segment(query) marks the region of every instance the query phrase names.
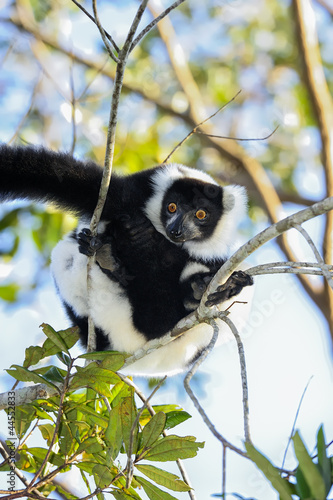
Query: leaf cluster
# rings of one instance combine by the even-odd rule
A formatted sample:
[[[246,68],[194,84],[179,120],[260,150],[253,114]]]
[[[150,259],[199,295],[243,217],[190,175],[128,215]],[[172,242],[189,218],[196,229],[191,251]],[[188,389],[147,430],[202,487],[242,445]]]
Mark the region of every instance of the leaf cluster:
[[[251,444],[247,443],[246,448],[249,456],[258,467],[262,471],[273,487],[279,494],[281,500],[291,500],[296,497],[302,500],[325,500],[333,485],[333,457],[328,457],[323,428],[322,425],[317,434],[317,453],[316,457],[312,458],[298,432],[293,436],[293,443],[295,455],[298,461],[298,464],[294,475],[290,477],[282,477],[280,471],[262,454]]]
[[[11,418],[11,436],[20,438],[16,451],[18,458],[15,464],[17,469],[34,474],[34,490],[47,496],[53,489],[70,499],[79,498],[73,494],[67,494],[54,480],[57,475],[75,468],[79,470],[89,495],[95,494],[101,500],[105,491],[120,499],[141,499],[138,490],[144,490],[149,499],[171,499],[176,498],[159,487],[161,486],[175,492],[185,492],[190,490],[189,486],[175,474],[167,471],[155,464],[194,457],[204,445],[192,436],[165,435],[165,431],[173,428],[188,419],[191,415],[174,405],[156,406],[151,414],[145,406],[138,409],[133,388],[117,374],[126,359],[121,353],[111,351],[88,353],[73,359],[69,349],[78,341],[78,331],[74,328],[57,332],[48,325],[42,325],[47,338],[42,346],[27,348],[23,366],[13,365],[7,372],[17,380],[45,384],[55,391],[55,395],[47,399],[41,399],[15,407],[15,418]],[[40,446],[28,446],[29,437],[38,430],[44,443]],[[39,363],[54,354],[58,359],[60,366]],[[0,471],[8,471],[11,465],[5,460],[0,467]],[[90,361],[83,367],[78,364],[79,358]],[[22,496],[29,494],[28,489],[23,491]],[[9,439],[7,446],[12,445]],[[13,413],[8,409],[8,415]]]

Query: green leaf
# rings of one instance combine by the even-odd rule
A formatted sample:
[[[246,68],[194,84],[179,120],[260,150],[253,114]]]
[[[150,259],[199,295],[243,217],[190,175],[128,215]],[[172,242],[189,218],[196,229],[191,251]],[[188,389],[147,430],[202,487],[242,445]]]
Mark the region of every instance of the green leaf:
[[[93,468],[92,472],[95,480],[96,486],[102,489],[110,485],[115,476],[106,465],[98,464]]]
[[[87,353],[79,356],[79,358],[102,361],[101,366],[107,370],[118,371],[123,365],[125,360],[125,356],[117,351],[98,351],[91,353]]]
[[[72,433],[71,429],[68,423],[64,421],[62,421],[62,422],[59,429],[58,437],[60,450],[62,454],[66,455],[70,454],[71,451],[74,443],[74,437]]]
[[[77,372],[72,379],[70,386],[70,390],[75,390],[79,388],[88,387],[95,390],[99,394],[107,397],[111,397],[111,393],[110,386],[119,382],[119,376],[112,371],[103,369],[99,367],[96,363],[92,362],[87,366],[83,368],[78,366],[77,368]]]
[[[76,463],[75,466],[81,470],[82,471],[84,471],[91,475],[92,475],[93,468],[97,465],[98,465],[97,461],[94,461],[89,460],[85,461],[84,461]]]
[[[62,383],[64,382],[64,378],[63,373],[62,374],[58,367],[52,366],[44,373],[43,378],[48,381],[52,383],[52,382],[57,384],[58,383]]]
[[[191,436],[182,437],[171,435],[162,439],[152,446],[150,450],[144,455],[144,459],[155,461],[173,461],[179,459],[191,458],[197,455],[198,449],[204,447],[204,442],[195,442],[195,438]]]
[[[121,412],[121,404],[116,405],[110,412],[108,425],[105,434],[105,439],[108,446],[108,454],[114,461],[118,455],[122,445],[123,439],[122,431]]]
[[[51,442],[54,432],[55,426],[47,423],[47,424],[42,425],[38,425],[39,430],[40,430],[43,437],[43,439],[47,441],[47,445],[49,446]]]
[[[159,488],[148,481],[141,477],[136,476],[136,481],[137,479],[138,483],[142,485],[145,492],[146,493],[150,500],[177,500],[177,499],[168,493],[160,489]]]
[[[311,495],[317,500],[326,500],[326,492],[325,483],[317,467],[313,462],[311,457],[308,452],[298,432],[296,432],[293,438],[295,454],[299,462],[299,467],[303,474],[304,478],[308,485],[310,489]]]
[[[137,453],[137,448],[138,426],[137,424],[133,437],[132,434],[132,428],[136,418],[137,411],[136,406],[134,400],[134,392],[132,391],[131,397],[126,397],[120,402],[121,407],[120,414],[121,422],[122,426],[123,440],[126,451],[128,452],[130,447],[130,443],[132,443],[132,453]]]
[[[192,488],[189,486],[176,475],[155,467],[156,466],[138,464],[136,467],[139,471],[158,484],[174,491],[184,492],[188,491]]]
[[[57,483],[55,486],[56,492],[59,494],[61,498],[65,498],[69,500],[76,500],[80,498],[80,497],[73,494],[67,490],[62,487],[61,484]]]
[[[310,489],[308,485],[300,468],[297,468],[295,478],[296,476],[296,485],[295,485],[298,496],[299,495],[300,499],[310,499],[311,495]]]
[[[44,349],[42,347],[38,346],[29,346],[25,351],[25,359],[23,365],[23,367],[27,368],[30,366],[36,365],[43,357],[44,353]]]
[[[319,468],[325,484],[326,494],[328,494],[332,485],[331,476],[331,463],[329,457],[327,457],[325,439],[323,427],[322,425],[318,431],[317,438],[318,463]]]
[[[175,410],[177,411],[171,411],[166,414],[166,422],[165,429],[170,429],[182,423],[192,417],[190,414],[185,411]]]
[[[68,349],[66,343],[63,339],[61,335],[53,329],[50,325],[44,324],[43,323],[42,328],[44,333],[51,341],[57,347],[58,347],[60,352],[64,351],[68,353]]]
[[[43,383],[48,385],[58,390],[57,386],[50,382],[46,379],[34,371],[32,371],[18,365],[12,365],[12,367],[11,368],[6,370],[11,376],[17,380],[28,382]]]
[[[274,467],[272,463],[251,444],[249,443],[245,443],[246,450],[250,458],[264,474],[269,481],[279,494],[281,500],[292,500],[292,492],[291,488],[289,484],[285,479],[281,478],[279,471]]]
[[[69,356],[66,353],[60,352],[56,354],[57,358],[67,366],[70,366],[71,360]]]
[[[89,437],[82,442],[77,450],[77,452],[83,452],[83,451],[89,454],[93,454],[101,452],[104,448],[104,444],[102,440],[97,436],[93,437]]]
[[[34,407],[31,405],[23,405],[15,408],[15,430],[18,437],[21,438],[25,435],[36,415]]]
[[[39,447],[32,447],[27,450],[36,460],[36,462],[42,463],[48,451],[47,449]],[[64,463],[64,459],[63,459],[58,455],[54,453],[51,453],[48,459],[48,462],[57,466],[62,466]]]
[[[103,428],[103,429],[107,428],[109,420],[105,417],[98,413],[92,408],[90,406],[84,405],[79,405],[75,408],[83,414],[88,416],[88,421],[89,421]]]
[[[65,345],[66,347],[65,351],[67,352],[79,339],[79,329],[76,327],[72,327],[65,330],[61,330],[56,333],[50,326],[46,324],[42,324],[42,330],[47,329],[47,332],[53,331],[56,335],[59,340],[60,338],[60,343]],[[63,351],[64,349],[60,348],[59,345],[55,344],[50,338],[47,338],[44,343],[42,347],[44,350],[44,357],[50,356],[58,353]]]
[[[164,430],[166,421],[166,416],[164,412],[159,412],[154,415],[151,419],[145,426],[143,429],[142,433],[141,448],[148,448],[152,446],[156,441]]]

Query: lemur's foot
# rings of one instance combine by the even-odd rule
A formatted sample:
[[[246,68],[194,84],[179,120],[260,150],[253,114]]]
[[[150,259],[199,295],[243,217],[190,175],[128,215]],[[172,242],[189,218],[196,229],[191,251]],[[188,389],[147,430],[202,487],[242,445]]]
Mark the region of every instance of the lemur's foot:
[[[249,286],[253,285],[253,279],[250,275],[243,271],[235,271],[228,279],[223,285],[219,286],[215,292],[209,295],[205,305],[208,307],[221,303],[239,294],[245,286]]]

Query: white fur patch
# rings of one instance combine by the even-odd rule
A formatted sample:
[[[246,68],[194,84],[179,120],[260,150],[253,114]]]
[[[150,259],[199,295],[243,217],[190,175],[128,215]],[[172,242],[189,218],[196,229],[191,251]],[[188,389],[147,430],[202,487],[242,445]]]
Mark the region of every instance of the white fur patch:
[[[200,242],[196,241],[188,241],[184,243],[184,247],[192,257],[210,260],[217,258],[224,258],[229,254],[235,243],[238,223],[242,220],[245,215],[247,200],[246,192],[244,187],[233,185],[223,187],[223,214],[210,238],[207,238]],[[177,164],[170,164],[158,170],[153,176],[152,180],[154,188],[154,194],[148,201],[145,208],[145,213],[156,229],[162,234],[167,237],[163,226],[161,222],[161,208],[164,195],[176,179],[192,178],[215,185],[218,185],[216,181],[204,172],[181,165]]]
[[[166,192],[173,183],[174,181],[185,178],[190,178],[199,180],[211,184],[218,185],[214,179],[204,172],[179,164],[168,164],[159,169],[153,174],[152,181],[154,189],[154,193],[147,203],[144,210],[147,216],[158,232],[167,237],[163,226],[161,222],[161,210],[163,198]]]
[[[199,273],[205,273],[211,271],[208,267],[203,264],[197,262],[193,262],[189,261],[186,265],[183,270],[180,277],[180,281],[181,283],[185,281],[191,277],[193,275]]]
[[[66,303],[71,306],[76,314],[81,317],[85,317],[90,313],[96,327],[101,328],[108,337],[113,349],[132,353],[144,345],[146,338],[134,328],[132,320],[132,308],[121,287],[115,282],[109,279],[100,269],[96,263],[93,267],[91,276],[92,280],[88,304],[87,283],[87,257],[79,252],[78,243],[68,234],[64,239],[57,244],[52,253],[52,259],[51,270],[57,287],[61,296]],[[81,227],[87,226],[81,223]]]

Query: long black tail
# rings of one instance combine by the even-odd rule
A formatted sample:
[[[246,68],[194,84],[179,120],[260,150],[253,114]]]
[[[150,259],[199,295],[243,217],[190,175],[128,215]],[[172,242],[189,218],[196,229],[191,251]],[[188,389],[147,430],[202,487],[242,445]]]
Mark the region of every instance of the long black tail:
[[[102,168],[93,162],[83,162],[75,159],[69,154],[50,151],[42,148],[26,147],[12,147],[5,145],[0,145],[0,199],[27,199],[37,201],[45,201],[52,202],[64,209],[71,211],[79,215],[91,215],[96,205],[102,176]]]

